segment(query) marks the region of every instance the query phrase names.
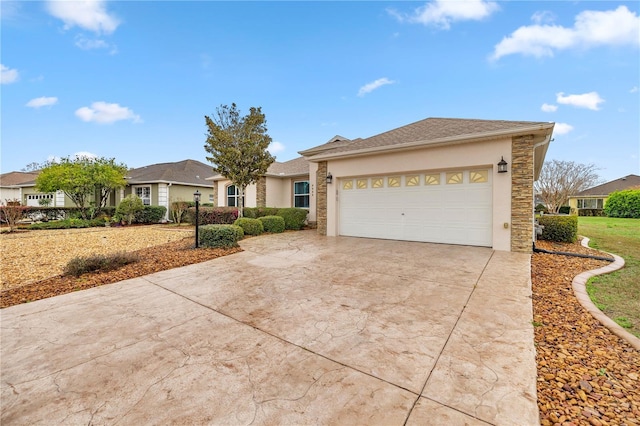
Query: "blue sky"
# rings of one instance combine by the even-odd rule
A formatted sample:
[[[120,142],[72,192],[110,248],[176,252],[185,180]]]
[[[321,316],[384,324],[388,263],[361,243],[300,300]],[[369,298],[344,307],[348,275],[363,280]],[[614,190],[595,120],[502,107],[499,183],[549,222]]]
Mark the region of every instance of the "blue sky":
[[[325,142],[337,134],[351,138],[366,137],[429,117],[551,121],[558,123],[546,158],[597,164],[604,180],[640,173],[640,22],[638,2],[524,2],[520,1],[340,2],[89,1],[15,2],[1,1],[1,172],[23,169],[28,163],[83,153],[114,158],[132,167],[192,158],[206,163],[204,115],[211,115],[219,105],[235,103],[246,114],[251,106],[261,106],[267,117],[269,133],[274,142],[271,149],[280,162],[296,157],[297,152]]]

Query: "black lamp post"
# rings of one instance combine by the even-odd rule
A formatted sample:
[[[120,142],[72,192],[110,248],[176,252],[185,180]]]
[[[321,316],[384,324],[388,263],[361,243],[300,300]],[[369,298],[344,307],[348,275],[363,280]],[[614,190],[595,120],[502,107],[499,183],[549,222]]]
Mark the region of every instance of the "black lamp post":
[[[195,248],[199,248],[199,205],[201,193],[197,190],[194,194],[195,208]]]

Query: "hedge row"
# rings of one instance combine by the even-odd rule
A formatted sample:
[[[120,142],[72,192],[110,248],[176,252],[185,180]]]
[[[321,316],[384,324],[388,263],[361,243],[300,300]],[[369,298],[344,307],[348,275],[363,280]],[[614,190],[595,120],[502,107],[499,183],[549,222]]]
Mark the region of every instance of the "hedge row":
[[[242,228],[238,226],[225,224],[212,224],[199,227],[199,245],[205,247],[234,247],[238,246],[238,241],[243,238],[244,232]]]
[[[605,214],[610,217],[627,218],[640,218],[640,189],[627,189],[629,190],[616,191],[609,195],[604,210]]]
[[[290,230],[299,230],[303,227],[307,217],[308,212],[306,209],[296,208],[281,208],[259,207],[254,208],[244,208],[244,216],[251,218],[258,218],[266,216],[279,216],[283,218],[285,222],[285,229]]]
[[[594,216],[599,217],[606,216],[606,215],[603,209],[578,209],[578,216],[588,216],[592,217]]]
[[[542,234],[538,239],[551,241],[572,243],[577,240],[578,218],[577,216],[563,216],[545,215],[538,218],[538,223],[543,227]]]
[[[233,224],[240,227],[243,229],[245,235],[252,235],[254,236],[262,234],[264,231],[264,227],[261,221],[257,219],[243,217],[237,219]]]
[[[198,221],[200,225],[221,224],[233,224],[238,217],[238,210],[234,207],[200,207],[198,212],[199,219]],[[195,207],[190,207],[185,214],[184,221],[195,225]]]

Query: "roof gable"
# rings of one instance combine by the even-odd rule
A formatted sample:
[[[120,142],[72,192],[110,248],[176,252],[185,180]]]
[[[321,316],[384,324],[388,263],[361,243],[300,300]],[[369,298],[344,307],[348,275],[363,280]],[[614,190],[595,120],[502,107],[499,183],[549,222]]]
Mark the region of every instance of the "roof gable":
[[[587,189],[578,193],[573,197],[584,196],[607,196],[613,192],[640,186],[640,176],[631,174],[624,177],[613,180]]]

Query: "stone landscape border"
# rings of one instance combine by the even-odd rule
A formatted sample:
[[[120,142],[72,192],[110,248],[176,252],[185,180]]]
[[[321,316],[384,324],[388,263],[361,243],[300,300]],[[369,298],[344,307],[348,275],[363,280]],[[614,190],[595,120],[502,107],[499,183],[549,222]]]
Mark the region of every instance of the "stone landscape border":
[[[622,268],[625,264],[624,258],[611,253],[603,252],[614,257],[614,262],[601,268],[584,272],[573,278],[572,285],[574,294],[580,303],[592,316],[606,327],[617,336],[626,341],[637,350],[640,351],[640,339],[630,333],[606,315],[599,309],[595,305],[591,300],[586,289],[586,284],[589,278],[613,272]],[[583,236],[582,243],[583,246],[589,248],[588,244],[589,238]]]

